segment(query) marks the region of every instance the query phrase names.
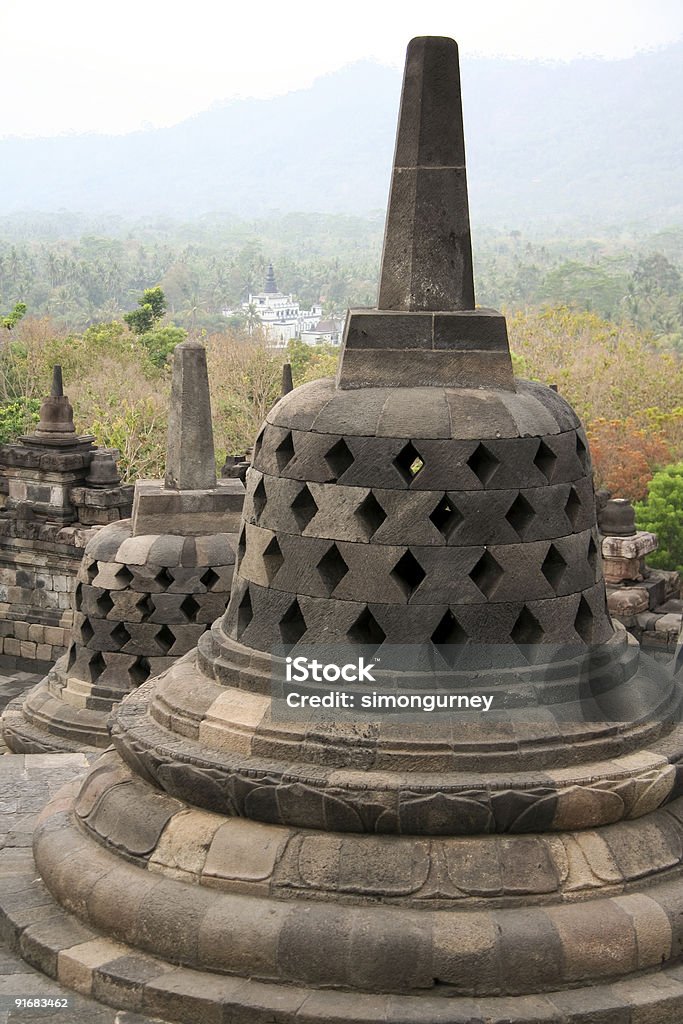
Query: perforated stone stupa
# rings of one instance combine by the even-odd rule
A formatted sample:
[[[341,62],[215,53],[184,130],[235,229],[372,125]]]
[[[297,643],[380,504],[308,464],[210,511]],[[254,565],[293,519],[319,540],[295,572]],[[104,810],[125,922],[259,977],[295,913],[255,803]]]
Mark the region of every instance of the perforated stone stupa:
[[[238,478],[217,483],[205,351],[198,343],[186,342],[175,349],[165,482],[139,481],[135,488],[133,517],[100,529],[86,547],[76,584],[74,626],[68,651],[35,689],[10,703],[2,719],[4,740],[12,751],[32,753],[99,748],[109,746],[108,718],[115,704],[146,679],[163,671],[193,648],[215,618],[225,610],[230,591],[244,487]],[[101,476],[103,467],[93,470]]]
[[[660,668],[645,669],[637,646],[607,615],[598,549],[590,461],[585,435],[573,410],[551,388],[513,378],[504,317],[474,306],[457,47],[451,39],[419,38],[408,47],[378,307],[349,313],[339,378],[298,387],[274,406],[258,438],[250,471],[230,605],[190,655],[128,696],[114,713],[113,745],[81,783],[46,809],[34,841],[35,865],[58,904],[48,937],[24,930],[20,941],[54,972],[89,984],[103,998],[184,1022],[466,1024],[540,1021],[555,1024],[663,1024],[683,1014],[682,802],[677,687]],[[490,714],[437,716],[423,724],[385,717],[294,722],[272,712],[273,651],[322,644],[371,652],[380,661],[371,688],[379,692],[443,687],[495,696]],[[429,664],[382,669],[382,652],[394,644],[429,653]],[[503,666],[485,660],[502,648],[508,656]]]

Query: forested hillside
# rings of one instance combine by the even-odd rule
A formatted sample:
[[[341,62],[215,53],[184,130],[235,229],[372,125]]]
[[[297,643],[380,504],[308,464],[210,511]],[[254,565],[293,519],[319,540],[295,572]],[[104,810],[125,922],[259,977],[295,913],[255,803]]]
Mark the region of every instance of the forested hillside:
[[[362,61],[316,81],[311,88],[267,100],[238,99],[169,128],[114,137],[90,135],[0,140],[0,214],[25,210],[107,212],[139,217],[151,213],[187,218],[221,210],[249,218],[278,210],[362,214],[385,207],[400,86],[400,72]],[[565,64],[464,58],[462,76],[473,222],[514,229],[530,225],[605,225],[617,222],[662,225],[683,214],[680,180],[683,146],[680,124],[683,105],[683,43],[620,61],[578,60]]]
[[[344,313],[347,307],[375,305],[384,217],[363,218],[338,215],[293,214],[256,221],[242,221],[233,217],[208,217],[185,223],[157,218],[129,224],[115,218],[41,217],[0,219],[0,312],[22,301],[33,315],[49,315],[68,328],[82,328],[94,322],[116,318],[133,307],[144,288],[162,285],[173,321],[188,328],[219,329],[226,325],[220,310],[238,305],[249,293],[262,287],[266,266],[272,259],[280,289],[296,294],[304,308],[320,300],[326,312]],[[563,304],[594,312],[613,321],[629,320],[668,347],[683,347],[683,304],[681,300],[683,257],[683,228],[648,234],[623,231],[580,238],[475,229],[473,240],[478,303],[512,311],[526,307]]]

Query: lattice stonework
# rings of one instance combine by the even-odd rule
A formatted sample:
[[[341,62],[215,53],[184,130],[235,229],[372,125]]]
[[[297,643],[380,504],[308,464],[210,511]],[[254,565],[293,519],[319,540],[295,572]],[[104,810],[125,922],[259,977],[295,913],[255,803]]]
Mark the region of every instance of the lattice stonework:
[[[535,402],[545,431],[541,436],[523,436],[509,415],[510,397],[490,438],[435,437],[393,437],[374,426],[375,433],[355,433],[364,424],[350,422],[338,392],[332,402],[328,384],[318,382],[307,387],[311,397],[319,393],[321,429],[303,429],[281,409],[274,412],[261,433],[247,487],[244,528],[240,536],[238,575],[248,590],[237,589],[226,621],[236,638],[263,651],[284,640],[290,645],[301,642],[307,621],[330,620],[325,635],[331,640],[376,643],[379,631],[389,643],[426,642],[445,636],[477,643],[496,637],[499,642],[559,643],[607,635],[610,626],[598,610],[605,601],[594,534],[595,509],[587,447],[580,426],[561,399],[553,397],[551,410],[539,385],[519,383],[526,417]],[[595,634],[583,609],[576,620],[579,599],[598,622]],[[412,412],[407,410],[396,422],[410,422]]]

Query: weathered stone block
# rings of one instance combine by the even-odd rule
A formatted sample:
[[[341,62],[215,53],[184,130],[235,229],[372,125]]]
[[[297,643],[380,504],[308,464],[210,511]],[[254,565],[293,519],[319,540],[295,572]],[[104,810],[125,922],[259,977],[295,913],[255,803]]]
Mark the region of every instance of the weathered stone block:
[[[654,534],[644,531],[637,531],[635,535],[626,537],[610,536],[604,537],[602,541],[602,553],[604,558],[615,558],[634,559],[643,557],[657,548],[657,539]]]

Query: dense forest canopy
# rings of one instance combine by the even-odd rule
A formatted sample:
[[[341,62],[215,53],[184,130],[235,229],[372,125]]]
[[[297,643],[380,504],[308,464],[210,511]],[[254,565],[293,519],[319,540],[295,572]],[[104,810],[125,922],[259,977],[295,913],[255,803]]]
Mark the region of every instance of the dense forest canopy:
[[[67,327],[82,329],[93,323],[119,318],[134,306],[142,290],[162,286],[171,320],[182,327],[219,330],[226,326],[221,310],[244,301],[250,291],[260,291],[268,262],[274,262],[279,289],[296,294],[303,309],[320,300],[325,312],[343,313],[346,308],[375,304],[384,216],[361,217],[299,213],[246,222],[233,217],[209,217],[185,223],[157,217],[129,223],[122,219],[40,215],[0,218],[0,311],[23,301],[33,315],[48,315]],[[478,304],[513,311],[531,306],[562,305],[589,310],[616,322],[627,319],[669,348],[683,347],[683,227],[649,233],[623,231],[580,237],[545,235],[538,232],[474,230],[475,272]]]
[[[0,440],[12,440],[36,421],[40,397],[47,392],[52,363],[61,362],[80,429],[94,433],[100,444],[120,450],[124,478],[162,475],[169,394],[169,359],[176,344],[189,334],[203,338],[208,352],[218,459],[248,450],[268,408],[278,399],[283,359],[291,360],[296,383],[335,373],[338,349],[292,342],[287,353],[270,349],[259,329],[221,313],[262,287],[268,261],[274,261],[279,288],[296,293],[304,307],[320,300],[325,312],[343,312],[347,306],[374,306],[383,226],[381,217],[294,214],[253,222],[214,218],[184,223],[149,219],[135,224],[109,220],[92,224],[71,216],[60,231],[60,218],[34,216],[29,223],[5,222],[0,229]],[[683,228],[674,228],[649,235],[619,234],[571,238],[485,230],[475,233],[475,273],[479,303],[506,311],[516,373],[556,385],[584,420],[590,439],[597,484],[633,500],[645,500],[653,474],[683,460]],[[650,514],[647,504],[639,506],[642,523]]]

